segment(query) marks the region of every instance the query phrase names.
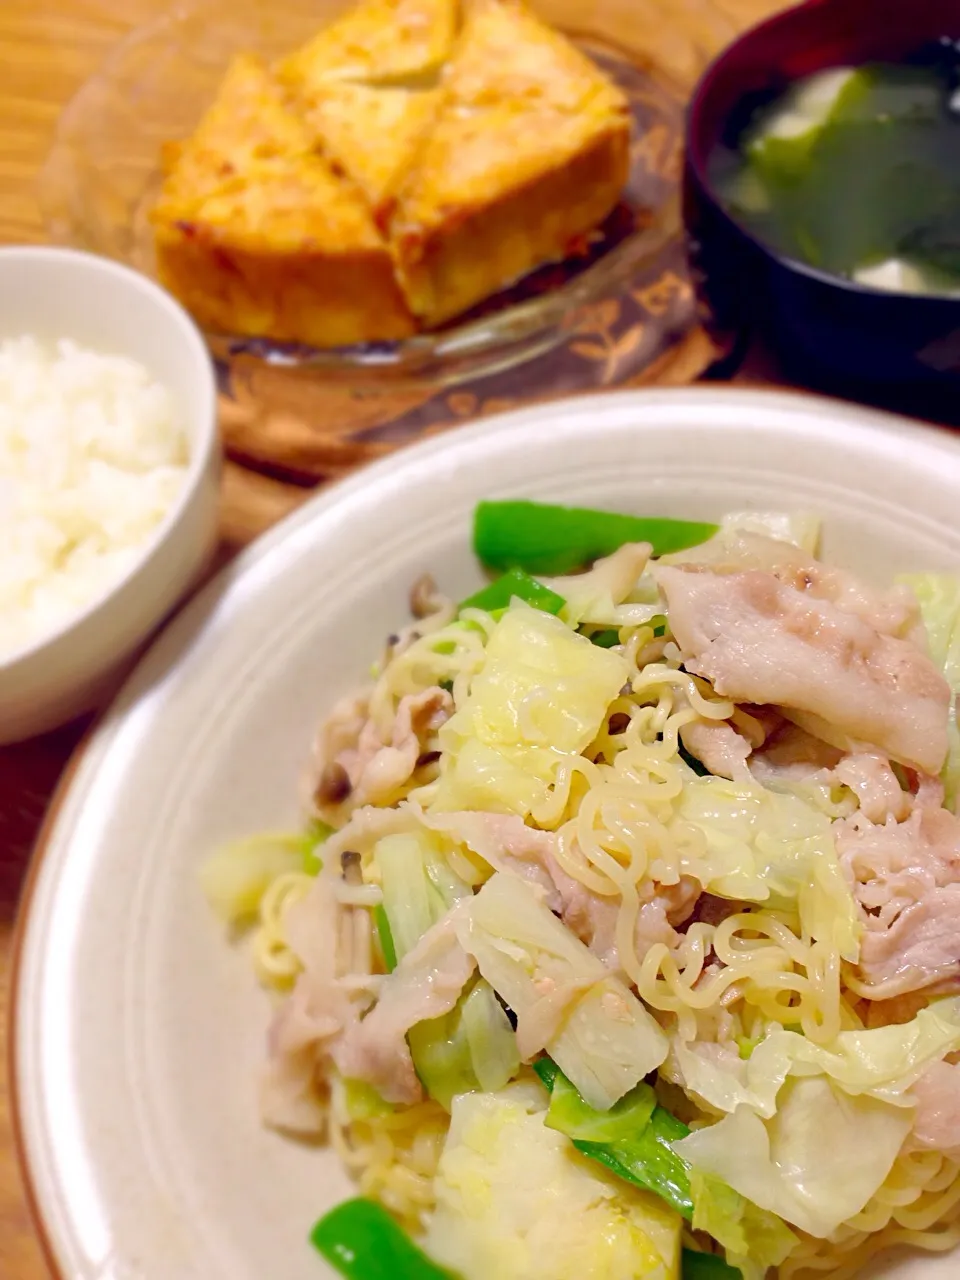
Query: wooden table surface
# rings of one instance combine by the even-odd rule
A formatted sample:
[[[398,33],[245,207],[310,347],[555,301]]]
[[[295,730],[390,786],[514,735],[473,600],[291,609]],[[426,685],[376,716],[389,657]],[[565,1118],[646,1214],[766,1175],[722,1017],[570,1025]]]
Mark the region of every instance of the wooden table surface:
[[[36,178],[51,145],[59,112],[86,77],[94,71],[114,43],[135,26],[165,11],[171,0],[8,0],[0,0],[0,243],[43,242],[44,231],[36,196]],[[10,948],[15,913],[32,845],[53,789],[81,732],[77,727],[14,748],[0,749],[0,1279],[5,1280],[48,1280],[49,1275],[36,1242],[24,1200],[12,1139],[5,1065]],[[223,528],[228,549],[285,512],[291,500],[280,489],[234,468],[227,468]],[[741,27],[784,5],[784,0],[713,0]]]

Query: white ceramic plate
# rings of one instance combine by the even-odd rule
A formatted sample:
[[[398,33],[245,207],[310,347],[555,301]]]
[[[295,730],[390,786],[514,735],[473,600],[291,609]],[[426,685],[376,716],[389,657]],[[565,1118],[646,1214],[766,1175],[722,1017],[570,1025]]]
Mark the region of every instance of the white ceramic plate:
[[[52,1260],[67,1280],[318,1280],[328,1272],[305,1241],[313,1220],[349,1189],[333,1155],[281,1139],[258,1125],[254,1085],[269,1011],[241,950],[230,950],[197,889],[195,869],[208,851],[227,838],[296,820],[298,775],[316,726],[335,698],[362,680],[387,633],[406,617],[407,587],[425,569],[461,597],[481,582],[469,545],[472,508],[486,496],[526,496],[705,519],[743,507],[813,509],[826,519],[825,556],[882,581],[903,568],[960,568],[960,447],[948,435],[831,403],[784,395],[701,389],[612,395],[551,405],[501,417],[380,463],[310,504],[258,543],[196,599],[162,636],[88,743],[42,844],[27,905],[16,986],[14,1076],[19,1125],[33,1194]],[[883,1269],[882,1275],[939,1280],[957,1276],[960,1261],[913,1258]]]

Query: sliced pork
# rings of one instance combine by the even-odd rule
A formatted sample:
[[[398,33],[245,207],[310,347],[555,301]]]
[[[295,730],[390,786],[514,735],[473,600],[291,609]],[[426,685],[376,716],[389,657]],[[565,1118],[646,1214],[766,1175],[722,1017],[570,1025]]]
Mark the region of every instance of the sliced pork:
[[[952,1160],[960,1160],[960,1066],[942,1061],[931,1065],[914,1085],[911,1092],[917,1103],[911,1145],[922,1150],[934,1150],[942,1153]]]
[[[321,1133],[324,1122],[324,1112],[315,1084],[326,1060],[334,1061],[348,1029],[359,1025],[360,1015],[370,1002],[370,995],[348,988],[341,976],[345,967],[340,952],[343,935],[341,926],[344,909],[337,903],[332,875],[319,875],[305,900],[289,908],[285,923],[288,942],[303,966],[293,991],[274,1016],[268,1035],[268,1063],[261,1079],[260,1100],[264,1120],[275,1127],[303,1133]]]
[[[348,800],[351,806],[371,804],[384,805],[396,800],[411,778],[429,740],[453,713],[453,701],[449,692],[438,687],[431,687],[418,694],[404,696],[399,702],[394,720],[385,736],[372,719],[365,719],[349,746],[342,743],[336,753],[328,760],[320,776],[322,788],[324,776],[334,769],[341,770],[347,784],[340,798],[317,795],[321,808]],[[348,721],[345,709],[340,725],[340,737],[356,725],[356,716]]]
[[[942,809],[916,808],[907,821],[898,823],[889,818],[883,825],[871,823],[862,813],[835,825],[838,856],[860,906],[865,930],[861,945],[860,968],[863,980],[877,989],[876,998],[888,998],[954,983],[960,976],[960,819]]]
[[[345,1077],[368,1082],[388,1103],[411,1104],[422,1099],[422,1088],[416,1074],[406,1037],[414,1025],[440,1017],[453,1009],[475,969],[475,963],[460,946],[454,930],[454,910],[427,932],[382,983],[377,1002],[362,1020],[351,1026],[336,1052],[337,1065]]]
[[[751,743],[726,721],[711,721],[703,719],[690,722],[680,728],[680,739],[687,752],[701,762],[710,774],[733,780],[749,780],[747,761],[752,751]]]
[[[430,827],[466,844],[495,870],[509,872],[537,886],[549,908],[615,973],[621,969],[616,942],[616,927],[620,906],[619,894],[600,895],[566,872],[557,857],[558,834],[530,828],[519,816],[466,812],[424,815],[424,822]],[[698,881],[685,875],[677,885],[668,886],[646,881],[637,887],[641,902],[635,930],[635,949],[641,958],[654,943],[662,943],[673,949],[681,941],[676,927],[689,920],[702,889]]]
[[[504,815],[478,811],[460,811],[448,813],[421,813],[416,810],[421,821],[429,828],[465,845],[496,871],[508,871],[534,885],[541,893],[552,911],[560,914],[562,902],[553,874],[556,834],[529,827],[518,815]]]
[[[911,642],[880,633],[869,623],[829,601],[804,593],[767,572],[751,571],[724,574],[659,566],[653,572],[666,598],[671,630],[682,652],[687,669],[711,681],[718,693],[735,701],[775,705],[810,717],[818,737],[845,736],[850,743],[876,746],[895,759],[932,774],[940,772],[947,750],[947,722],[951,691],[931,660]]]
[[[682,876],[676,885],[655,884],[648,881],[638,887],[641,903],[635,933],[635,945],[638,956],[642,959],[652,945],[662,944],[673,950],[681,940],[678,929],[692,918],[698,901],[702,893],[701,883],[692,876]]]
[[[842,569],[825,565],[794,544],[760,534],[743,531],[725,531],[707,544],[667,559],[672,562],[721,573],[732,573],[747,570],[767,572],[794,589],[835,604],[844,611],[858,617],[882,634],[923,641],[923,633],[918,602],[910,588],[902,584],[879,592]]]
[[[829,786],[834,778],[833,770],[844,757],[840,750],[811,735],[793,723],[786,722],[750,757],[750,770],[755,779],[763,785],[775,786],[782,782],[810,782]]]
[[[858,798],[860,810],[871,823],[884,823],[889,817],[900,823],[911,813],[912,797],[903,790],[888,760],[877,753],[859,753],[844,758],[835,766],[834,773],[837,779],[852,790]]]
[[[316,879],[307,898],[289,909],[285,926],[288,941],[303,966],[292,993],[275,1014],[268,1036],[269,1061],[261,1081],[261,1109],[265,1120],[276,1127],[306,1133],[320,1133],[324,1122],[324,1109],[316,1086],[331,1062],[344,1077],[367,1082],[388,1102],[410,1104],[423,1097],[405,1036],[415,1024],[441,1016],[453,1009],[476,966],[456,940],[452,912],[426,933],[389,976],[374,980],[366,987],[355,979],[364,972],[355,955],[344,953],[351,941],[351,930],[344,928],[355,909],[338,905],[333,875],[324,872]],[[368,913],[362,908],[356,910],[368,923]]]

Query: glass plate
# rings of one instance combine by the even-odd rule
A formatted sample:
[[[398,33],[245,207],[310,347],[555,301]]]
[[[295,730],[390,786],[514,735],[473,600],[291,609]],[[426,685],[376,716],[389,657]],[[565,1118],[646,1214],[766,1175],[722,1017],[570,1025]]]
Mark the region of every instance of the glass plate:
[[[322,350],[222,334],[207,334],[215,356],[229,364],[238,357],[345,378],[353,383],[422,379],[441,385],[502,370],[552,348],[575,328],[582,308],[619,292],[637,272],[649,268],[680,231],[677,194],[684,103],[689,85],[709,55],[682,22],[671,25],[669,6],[655,0],[535,0],[534,9],[586,48],[627,91],[636,122],[631,174],[624,200],[580,258],[540,270],[442,329],[401,341]],[[158,188],[160,144],[189,134],[212,97],[231,57],[240,50],[256,50],[270,60],[301,43],[345,6],[341,0],[189,0],[126,38],[65,109],[41,183],[41,197],[51,238],[124,261],[153,275],[152,239],[146,216]]]

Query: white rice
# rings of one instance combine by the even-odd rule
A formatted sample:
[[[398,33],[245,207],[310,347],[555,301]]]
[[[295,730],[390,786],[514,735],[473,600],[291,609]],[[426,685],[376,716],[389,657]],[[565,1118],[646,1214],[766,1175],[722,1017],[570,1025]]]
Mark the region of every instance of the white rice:
[[[68,341],[46,346],[30,336],[0,342],[0,657],[37,642],[105,594],[139,558],[154,531],[176,500],[185,484],[188,444],[170,392],[153,380],[146,369],[129,358],[97,353]]]

